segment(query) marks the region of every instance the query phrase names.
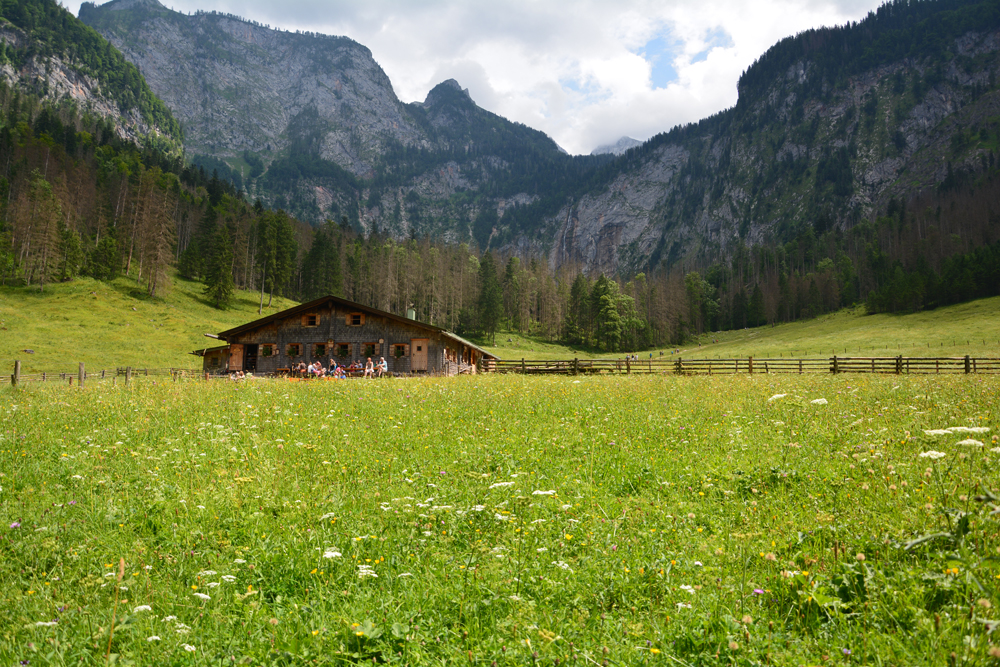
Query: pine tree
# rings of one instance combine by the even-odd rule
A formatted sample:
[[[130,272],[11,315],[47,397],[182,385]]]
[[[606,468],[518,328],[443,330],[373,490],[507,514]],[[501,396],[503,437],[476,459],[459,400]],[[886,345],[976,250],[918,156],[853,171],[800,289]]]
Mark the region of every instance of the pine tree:
[[[497,274],[495,261],[491,253],[487,252],[483,257],[480,263],[479,273],[480,289],[478,301],[478,312],[480,328],[489,339],[495,344],[495,337],[503,312],[503,299],[502,291]]]
[[[221,309],[225,309],[231,304],[235,291],[235,284],[232,272],[233,256],[229,233],[225,226],[220,226],[216,231],[205,282],[204,292],[215,307]]]

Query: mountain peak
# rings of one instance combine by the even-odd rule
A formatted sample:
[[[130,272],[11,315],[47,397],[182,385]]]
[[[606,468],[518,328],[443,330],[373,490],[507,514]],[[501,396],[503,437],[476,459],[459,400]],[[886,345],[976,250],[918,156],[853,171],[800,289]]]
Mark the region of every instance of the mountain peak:
[[[468,89],[463,89],[455,79],[448,79],[435,86],[428,94],[423,104],[426,108],[438,105],[447,101],[461,100],[463,96],[470,103],[475,104],[471,97]]]
[[[167,8],[157,0],[113,0],[105,5],[107,9],[116,11],[140,8],[161,9]],[[94,3],[85,3],[83,4],[94,5]]]
[[[621,155],[629,149],[642,144],[643,143],[628,136],[622,136],[616,143],[603,145],[596,148],[591,152],[592,156],[607,154]]]

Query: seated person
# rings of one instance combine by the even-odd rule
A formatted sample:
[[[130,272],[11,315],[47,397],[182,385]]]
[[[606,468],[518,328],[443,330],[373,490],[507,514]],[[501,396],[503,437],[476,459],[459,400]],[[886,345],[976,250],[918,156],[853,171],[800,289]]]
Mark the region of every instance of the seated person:
[[[387,363],[384,357],[380,357],[380,360],[377,365],[377,373],[378,377],[384,376],[387,372]]]
[[[303,376],[307,373],[307,367],[304,361],[300,361],[294,370],[300,375]]]
[[[316,360],[314,363],[310,364],[310,374],[311,374],[317,377],[321,377],[326,373],[320,361]]]
[[[338,368],[338,365],[334,357],[331,356],[330,359],[328,369],[328,375],[335,375]]]
[[[367,362],[364,369],[364,377],[369,378],[367,377],[375,378],[375,372],[373,363],[371,357],[367,357]]]

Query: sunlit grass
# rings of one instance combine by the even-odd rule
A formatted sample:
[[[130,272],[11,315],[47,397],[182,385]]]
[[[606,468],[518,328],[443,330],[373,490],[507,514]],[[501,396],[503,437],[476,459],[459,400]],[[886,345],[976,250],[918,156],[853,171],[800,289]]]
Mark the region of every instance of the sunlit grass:
[[[0,594],[6,614],[0,622],[0,655],[6,664],[104,664],[108,643],[123,663],[345,664],[349,662],[547,664],[819,664],[823,662],[943,664],[951,652],[970,664],[987,664],[1000,597],[989,557],[1000,547],[996,521],[976,496],[997,487],[997,377],[558,377],[478,376],[447,379],[332,382],[271,381],[92,384],[84,390],[35,385],[1,390],[0,475]],[[907,551],[907,541],[938,531],[946,535]],[[926,435],[951,426],[966,429]]]

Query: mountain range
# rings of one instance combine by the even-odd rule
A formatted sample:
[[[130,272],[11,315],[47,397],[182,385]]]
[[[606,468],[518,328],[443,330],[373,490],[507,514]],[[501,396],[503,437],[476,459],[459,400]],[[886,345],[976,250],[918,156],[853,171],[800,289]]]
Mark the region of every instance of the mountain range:
[[[995,0],[892,1],[855,24],[803,32],[772,47],[740,78],[737,105],[698,123],[672,129],[618,155],[568,156],[546,135],[479,108],[457,81],[446,81],[432,89],[423,104],[403,104],[367,48],[347,38],[277,30],[222,13],[178,14],[153,0],[114,0],[104,5],[83,4],[79,16],[122,52],[181,123],[188,158],[233,181],[250,195],[314,223],[345,218],[363,232],[377,231],[399,238],[427,236],[520,254],[546,257],[552,268],[580,264],[590,272],[626,275],[694,259],[705,263],[729,257],[740,247],[788,242],[804,230],[846,230],[885,211],[889,204],[984,171],[996,151],[1000,96],[995,85],[1000,41],[1000,4]]]

